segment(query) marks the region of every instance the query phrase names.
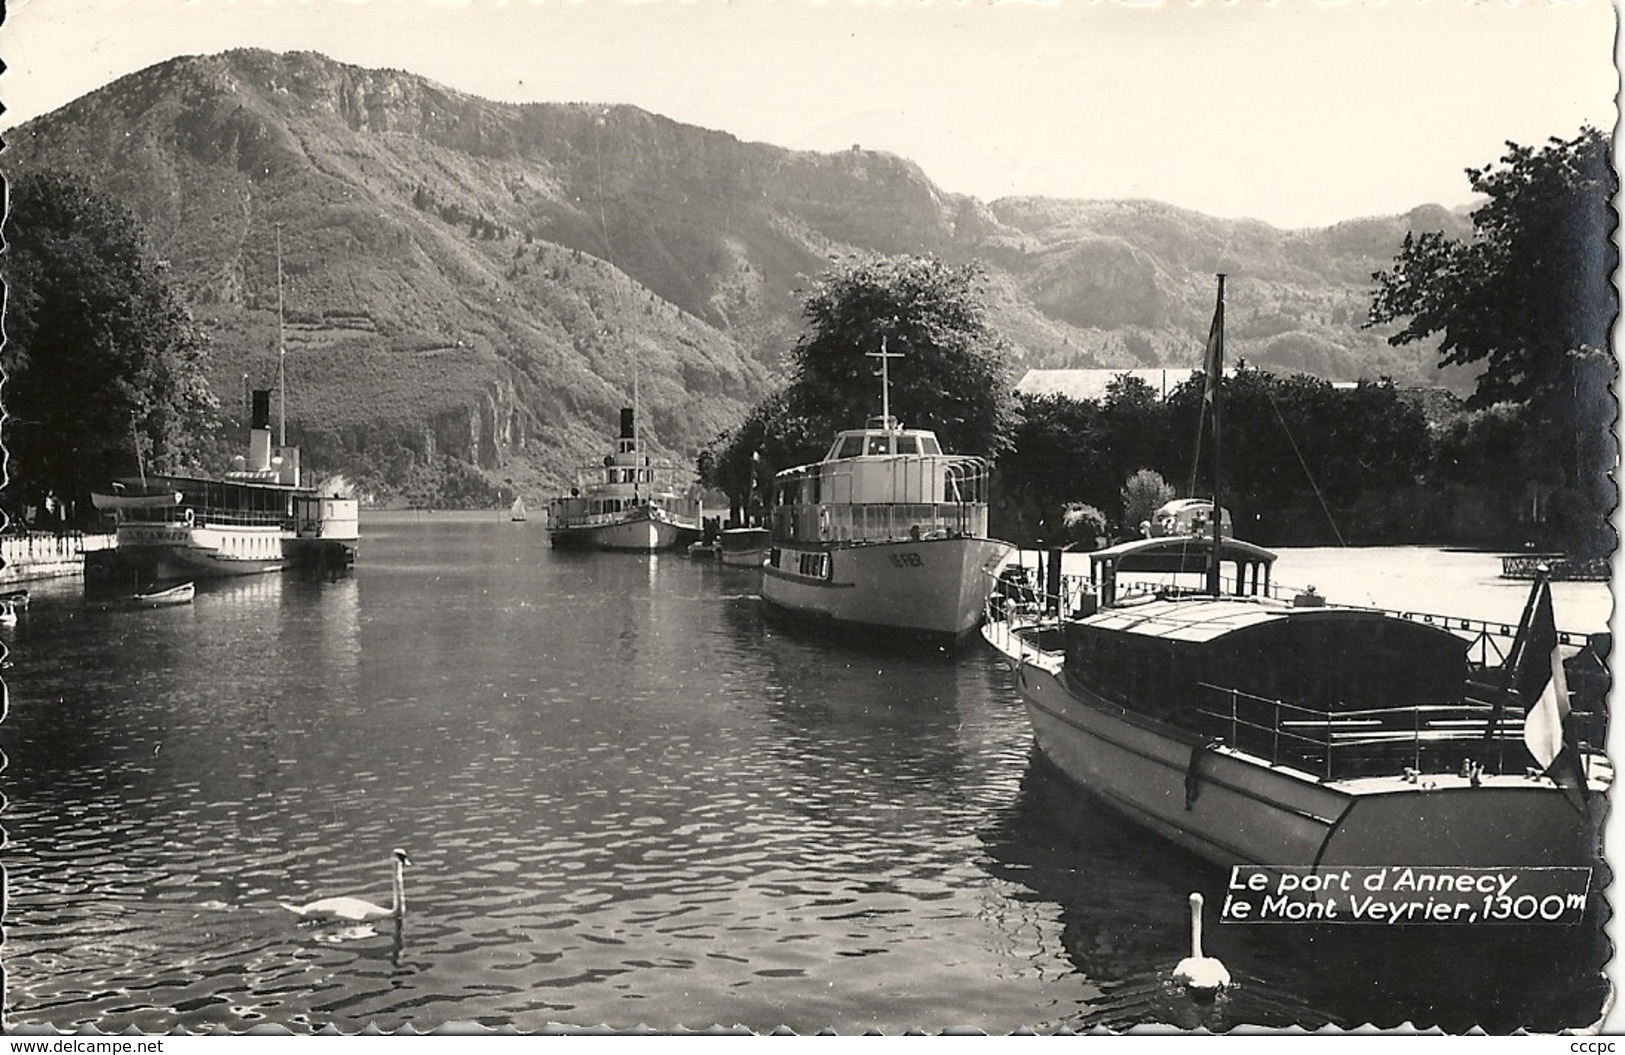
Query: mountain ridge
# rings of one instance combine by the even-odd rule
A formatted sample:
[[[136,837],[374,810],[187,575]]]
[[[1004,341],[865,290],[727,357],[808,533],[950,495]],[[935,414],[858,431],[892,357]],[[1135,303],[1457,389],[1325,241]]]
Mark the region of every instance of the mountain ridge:
[[[293,437],[379,494],[452,493],[434,481],[461,475],[472,499],[480,487],[533,491],[567,484],[571,465],[600,456],[634,382],[649,430],[669,452],[687,458],[770,389],[800,328],[798,292],[835,257],[854,252],[925,253],[984,265],[991,319],[1011,339],[1019,367],[1190,365],[1206,332],[1214,270],[1232,273],[1231,354],[1283,369],[1431,381],[1427,350],[1395,349],[1360,328],[1372,270],[1388,265],[1408,229],[1463,230],[1464,220],[1437,206],[1304,231],[1282,231],[1258,221],[1225,221],[1151,201],[1095,202],[1012,196],[987,203],[939,189],[914,162],[882,151],[798,152],[680,123],[632,106],[487,101],[404,71],[363,69],[311,53],[243,49],[158,63],[9,131],[0,164],[13,173],[46,167],[72,169],[133,209],[213,340],[215,391],[230,405],[243,372],[262,379],[275,360],[276,228],[281,225]]]

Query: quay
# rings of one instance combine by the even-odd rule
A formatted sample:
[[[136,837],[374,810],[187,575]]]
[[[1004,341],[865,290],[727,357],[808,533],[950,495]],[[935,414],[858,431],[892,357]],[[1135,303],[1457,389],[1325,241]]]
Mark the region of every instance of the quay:
[[[86,554],[113,549],[116,537],[110,534],[27,532],[0,537],[0,583],[12,583],[71,576],[83,576],[86,564]]]
[[[1607,558],[1575,558],[1556,553],[1522,553],[1501,556],[1501,578],[1520,580],[1533,580],[1543,564],[1549,580],[1556,581],[1576,581],[1605,582],[1611,580],[1611,561]]]

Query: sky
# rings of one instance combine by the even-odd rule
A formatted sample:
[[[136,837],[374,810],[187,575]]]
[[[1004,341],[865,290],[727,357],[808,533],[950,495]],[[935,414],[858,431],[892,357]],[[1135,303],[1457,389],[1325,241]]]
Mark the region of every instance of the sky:
[[[11,0],[0,34],[2,129],[41,115],[124,75],[176,56],[245,47],[317,51],[346,63],[408,70],[467,93],[501,101],[629,103],[674,119],[789,148],[836,151],[858,144],[911,158],[940,188],[989,200],[1016,194],[1091,199],[1149,198],[1220,217],[1257,219],[1282,228],[1314,227],[1436,203],[1454,207],[1473,200],[1464,170],[1499,160],[1508,141],[1530,144],[1617,124],[1616,12],[1610,0],[1253,0],[928,2],[897,0]]]

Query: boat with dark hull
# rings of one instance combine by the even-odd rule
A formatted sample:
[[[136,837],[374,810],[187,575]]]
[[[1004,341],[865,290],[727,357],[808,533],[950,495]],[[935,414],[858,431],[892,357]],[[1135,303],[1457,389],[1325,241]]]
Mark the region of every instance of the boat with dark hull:
[[[768,530],[764,527],[734,527],[723,529],[717,538],[718,556],[723,564],[734,567],[760,569],[767,559],[770,548]]]
[[[694,470],[644,454],[633,408],[622,408],[617,448],[599,464],[580,467],[571,493],[550,499],[548,509],[549,542],[557,548],[650,552],[685,547],[702,536],[702,509],[695,491]]]
[[[1187,502],[1190,519],[1168,518],[1159,534],[1087,554],[1088,574],[1048,574],[1037,591],[1029,575],[996,579],[983,635],[1014,670],[1040,753],[1073,782],[1145,827],[1218,864],[1328,870],[1342,866],[1585,867],[1596,861],[1603,800],[1614,772],[1602,750],[1606,688],[1570,699],[1564,685],[1606,665],[1607,635],[1590,638],[1556,631],[1544,582],[1538,582],[1520,626],[1334,604],[1313,591],[1283,592],[1271,581],[1275,554],[1224,534],[1217,495],[1204,511]],[[1222,284],[1216,327],[1222,352]],[[1561,734],[1536,735],[1548,720]]]

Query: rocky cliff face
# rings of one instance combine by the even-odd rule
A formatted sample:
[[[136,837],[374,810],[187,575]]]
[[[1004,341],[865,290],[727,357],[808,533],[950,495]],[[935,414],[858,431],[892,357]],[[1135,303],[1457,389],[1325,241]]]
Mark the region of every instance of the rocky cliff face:
[[[1194,360],[1206,332],[1214,270],[1230,272],[1236,355],[1268,355],[1282,370],[1307,365],[1339,380],[1385,373],[1405,381],[1428,377],[1427,352],[1397,351],[1358,326],[1371,272],[1389,262],[1407,228],[1461,222],[1439,208],[1304,233],[1218,220],[1152,202],[979,201],[941,192],[913,162],[875,151],[795,152],[681,124],[628,106],[507,105],[474,98],[402,71],[360,69],[314,54],[243,51],[174,60],[135,74],[9,133],[5,164],[11,173],[47,166],[74,169],[131,206],[214,339],[214,380],[228,405],[245,372],[262,379],[274,365],[279,231],[291,374],[298,374],[298,424],[345,471],[380,493],[425,483],[435,473],[543,488],[563,484],[572,466],[600,455],[636,382],[653,437],[677,456],[690,456],[770,389],[801,325],[797,292],[838,253],[924,253],[984,264],[994,314],[1024,366],[1131,365]]]

